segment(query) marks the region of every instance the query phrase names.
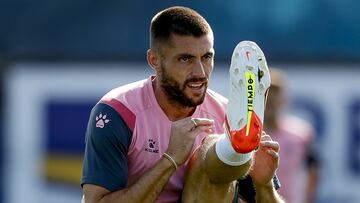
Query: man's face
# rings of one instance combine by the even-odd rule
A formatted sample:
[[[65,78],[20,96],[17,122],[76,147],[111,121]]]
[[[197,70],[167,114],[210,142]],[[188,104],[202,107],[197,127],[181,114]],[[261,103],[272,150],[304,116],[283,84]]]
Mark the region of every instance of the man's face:
[[[210,34],[197,38],[190,36],[186,36],[172,35],[170,45],[163,46],[161,56],[161,70],[158,76],[161,82],[161,86],[165,92],[168,99],[185,107],[195,107],[203,102],[211,73],[213,68],[214,60],[213,38],[211,33]]]

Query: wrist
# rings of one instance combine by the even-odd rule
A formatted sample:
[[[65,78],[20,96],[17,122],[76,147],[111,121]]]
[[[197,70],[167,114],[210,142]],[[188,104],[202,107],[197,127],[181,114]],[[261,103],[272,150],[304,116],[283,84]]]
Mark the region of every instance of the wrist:
[[[274,188],[273,182],[272,179],[268,182],[266,183],[260,183],[254,182],[254,186],[257,188],[266,189],[270,189]]]
[[[178,167],[178,165],[173,157],[168,154],[169,153],[164,152],[163,157],[164,158],[169,161],[175,170],[176,171]]]
[[[285,202],[278,193],[273,185],[274,184],[264,184],[266,185],[261,185],[255,186],[256,192],[256,202],[259,203],[266,203],[270,202],[279,203],[285,203]]]
[[[257,192],[268,192],[274,190],[274,187],[271,181],[270,183],[266,184],[258,184],[254,183],[254,186]]]

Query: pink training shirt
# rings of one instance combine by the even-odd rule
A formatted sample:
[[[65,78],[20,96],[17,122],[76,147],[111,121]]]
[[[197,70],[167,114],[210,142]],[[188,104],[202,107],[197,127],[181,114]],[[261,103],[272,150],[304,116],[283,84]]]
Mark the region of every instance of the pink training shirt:
[[[151,81],[156,77],[153,76],[148,79],[129,84],[112,90],[103,97],[99,102],[107,104],[116,110],[122,116],[129,127],[133,129],[133,133],[131,143],[127,154],[128,170],[128,186],[134,184],[142,175],[148,171],[159,161],[163,154],[167,149],[170,137],[170,132],[172,123],[167,117],[158,104],[154,92]],[[192,117],[197,118],[199,117],[213,119],[215,122],[213,132],[217,134],[223,133],[223,126],[224,118],[227,102],[226,98],[213,91],[208,89],[203,103],[197,107]],[[176,202],[180,196],[184,185],[184,176],[188,161],[178,169],[172,176],[157,200],[157,202]],[[196,139],[193,150],[200,145],[206,134],[200,134]]]

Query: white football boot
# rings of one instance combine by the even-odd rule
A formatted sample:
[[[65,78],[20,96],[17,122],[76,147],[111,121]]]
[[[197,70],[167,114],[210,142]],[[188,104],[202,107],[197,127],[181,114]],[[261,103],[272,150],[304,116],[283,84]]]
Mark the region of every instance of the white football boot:
[[[265,56],[262,51],[256,43],[249,41],[242,41],[234,49],[231,61],[230,74],[230,86],[229,101],[225,119],[224,130],[230,140],[235,151],[239,153],[249,153],[258,147],[262,135],[265,106],[268,90],[270,86],[270,76]]]

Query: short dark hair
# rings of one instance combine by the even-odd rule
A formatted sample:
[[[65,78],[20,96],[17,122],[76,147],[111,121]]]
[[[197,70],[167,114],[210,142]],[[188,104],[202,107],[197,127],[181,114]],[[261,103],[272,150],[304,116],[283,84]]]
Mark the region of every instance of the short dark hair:
[[[161,11],[154,16],[151,22],[150,31],[150,48],[156,48],[160,43],[169,41],[171,34],[176,34],[180,35],[189,36],[200,37],[212,33],[212,29],[206,20],[199,13],[192,9],[186,7],[177,6],[171,7]]]

